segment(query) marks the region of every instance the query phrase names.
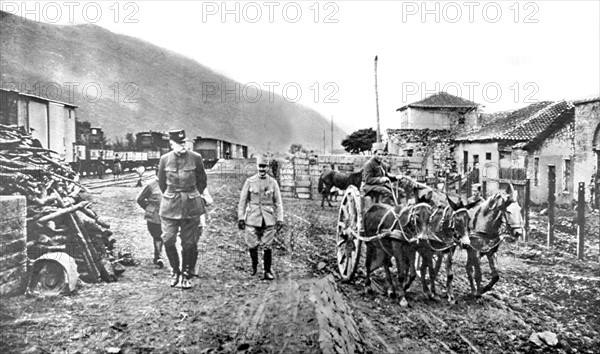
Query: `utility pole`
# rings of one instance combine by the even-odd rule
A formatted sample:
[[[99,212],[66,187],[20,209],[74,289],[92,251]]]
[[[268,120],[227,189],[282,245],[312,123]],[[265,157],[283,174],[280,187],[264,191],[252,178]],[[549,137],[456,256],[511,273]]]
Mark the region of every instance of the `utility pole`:
[[[381,143],[380,126],[379,112],[378,97],[377,76],[377,66],[378,58],[376,55],[374,63],[375,69],[375,85],[376,105],[377,126],[376,137],[376,141]]]
[[[334,145],[333,140],[334,139],[333,136],[333,114],[331,117],[331,149],[330,153],[333,154]]]

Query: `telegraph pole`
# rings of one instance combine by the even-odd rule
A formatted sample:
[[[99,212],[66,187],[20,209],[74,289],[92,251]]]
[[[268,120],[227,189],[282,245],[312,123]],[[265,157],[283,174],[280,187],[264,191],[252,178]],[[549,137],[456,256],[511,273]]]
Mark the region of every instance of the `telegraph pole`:
[[[374,63],[375,69],[375,85],[376,105],[377,126],[376,137],[376,141],[381,143],[380,126],[379,112],[378,97],[377,76],[377,66],[378,58],[376,55]]]
[[[331,149],[330,153],[333,154],[334,145],[333,140],[333,114],[331,117]]]

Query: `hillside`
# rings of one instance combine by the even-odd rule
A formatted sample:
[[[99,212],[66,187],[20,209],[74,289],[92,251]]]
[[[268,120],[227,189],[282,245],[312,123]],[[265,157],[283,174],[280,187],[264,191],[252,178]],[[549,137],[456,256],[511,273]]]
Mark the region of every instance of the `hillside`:
[[[32,21],[2,12],[0,16],[0,69],[3,88],[16,89],[78,105],[77,118],[101,127],[113,142],[127,133],[148,130],[160,131],[184,127],[190,136],[214,137],[247,145],[253,150],[287,151],[292,143],[299,143],[310,149],[321,150],[323,131],[327,132],[327,146],[330,146],[330,121],[318,113],[302,105],[290,103],[277,94],[270,103],[268,92],[264,91],[257,102],[251,102],[258,94],[248,91],[238,95],[221,95],[221,87],[231,90],[236,87],[235,81],[221,75],[191,59],[136,38],[120,35],[91,24],[68,26],[51,25]],[[347,134],[336,126],[334,132],[336,147]]]

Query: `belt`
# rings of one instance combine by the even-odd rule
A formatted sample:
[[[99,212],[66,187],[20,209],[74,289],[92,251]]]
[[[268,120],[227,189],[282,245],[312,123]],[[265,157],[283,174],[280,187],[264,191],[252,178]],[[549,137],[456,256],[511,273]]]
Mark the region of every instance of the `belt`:
[[[168,186],[167,188],[167,192],[188,192],[186,193],[197,191],[197,189],[194,185],[194,187],[172,187]]]

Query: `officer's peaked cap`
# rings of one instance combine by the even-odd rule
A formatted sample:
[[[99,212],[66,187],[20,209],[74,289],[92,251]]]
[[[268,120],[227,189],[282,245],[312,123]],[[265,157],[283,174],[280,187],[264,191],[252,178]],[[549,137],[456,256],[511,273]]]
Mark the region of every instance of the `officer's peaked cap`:
[[[186,136],[185,135],[185,131],[180,129],[181,130],[170,130],[169,133],[169,139],[179,144],[182,144],[185,140]]]
[[[268,161],[269,162],[267,157],[262,155],[258,155],[256,158],[256,164],[259,165],[268,165]]]

